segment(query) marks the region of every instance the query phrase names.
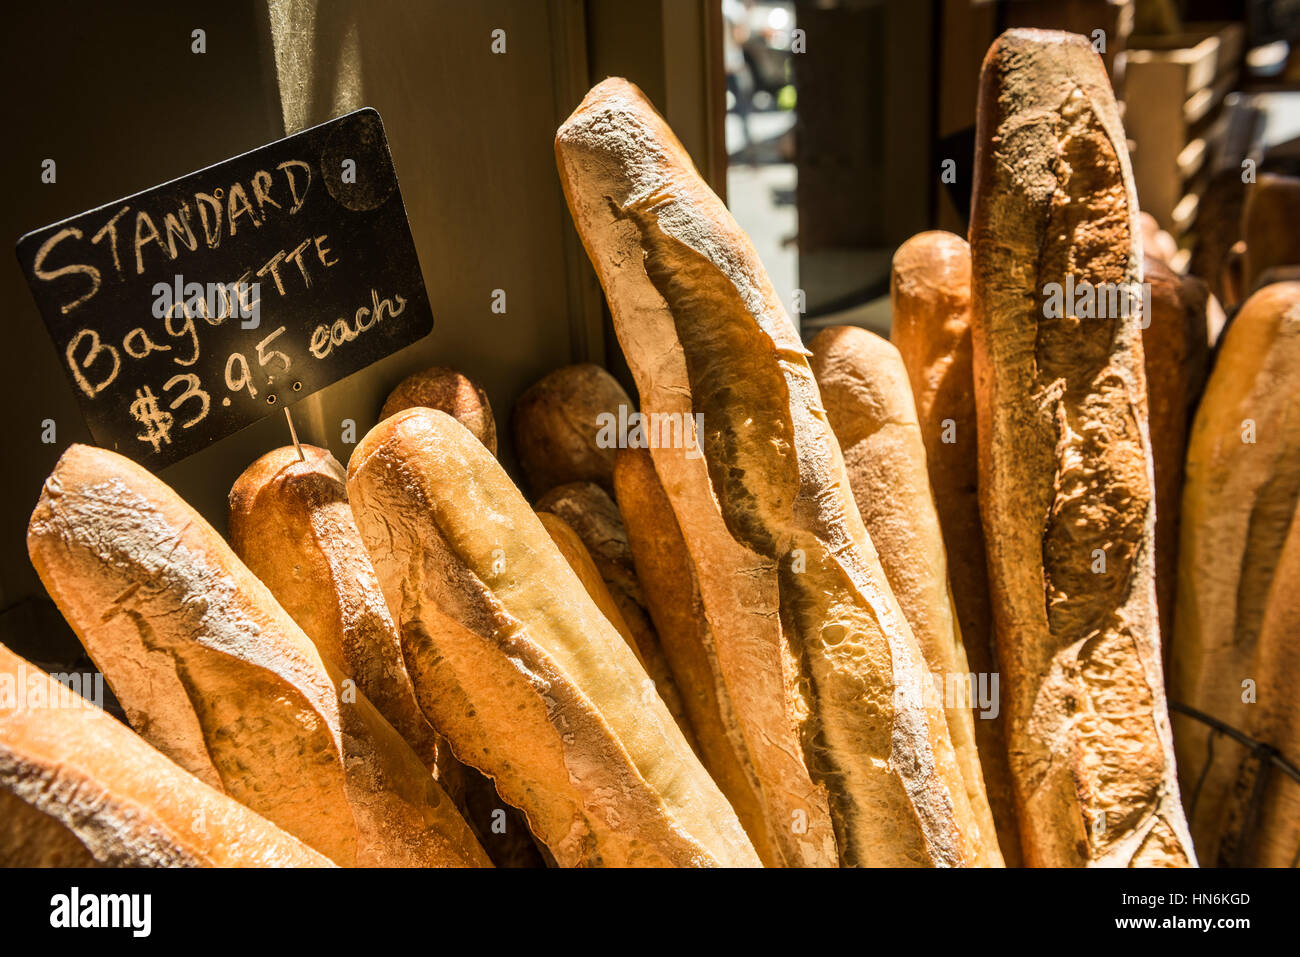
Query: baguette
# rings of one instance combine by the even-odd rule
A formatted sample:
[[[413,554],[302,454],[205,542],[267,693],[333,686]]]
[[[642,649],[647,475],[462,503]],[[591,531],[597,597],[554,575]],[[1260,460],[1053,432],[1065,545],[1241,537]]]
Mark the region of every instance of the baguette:
[[[1273,748],[1294,766],[1300,766],[1300,700],[1295,693],[1295,682],[1300,673],[1300,598],[1300,507],[1292,519],[1285,544],[1279,558],[1260,627],[1257,653],[1258,697],[1248,716],[1246,730],[1252,737]],[[1300,784],[1264,762],[1258,752],[1245,755],[1230,798],[1220,841],[1219,861],[1235,866],[1294,868],[1300,865]]]
[[[1149,321],[1142,334],[1145,372],[1148,386],[1149,430],[1154,470],[1156,519],[1155,530],[1155,561],[1157,602],[1162,639],[1166,645],[1172,638],[1178,561],[1179,527],[1187,441],[1193,413],[1208,375],[1209,350],[1206,314],[1208,287],[1198,279],[1180,277],[1163,262],[1149,255],[1144,258],[1144,278],[1149,287],[1151,306]]]
[[[1025,862],[1031,866],[1185,866],[1195,861],[1179,799],[1162,677],[1153,569],[1154,499],[1139,308],[1104,310],[1107,317],[1077,317],[1073,301],[1058,312],[1050,297],[1077,283],[1108,284],[1128,306],[1142,279],[1137,207],[1125,139],[1102,62],[1083,37],[1050,31],[1011,30],[993,43],[981,71],[971,229],[973,350],[979,449],[979,490],[1005,699],[1007,738]]]
[[[588,595],[637,657],[639,663],[645,668],[645,662],[638,649],[636,640],[583,541],[567,522],[556,514],[538,510],[537,516],[564,558],[581,582]]]
[[[495,459],[448,415],[420,407],[399,414],[378,424],[359,444],[349,464],[349,499],[402,637],[403,649],[423,709],[460,759],[492,777],[502,798],[525,811],[530,825],[561,866],[756,866],[760,863],[733,812],[699,763],[630,648],[595,606],[538,519]]]
[[[587,362],[556,369],[531,386],[514,405],[511,416],[511,430],[514,449],[532,495],[537,497],[560,484],[590,480],[609,490],[617,442],[612,429],[601,435],[609,420],[601,417],[613,416],[614,422],[623,421],[634,407],[622,386],[604,368]]]
[[[346,472],[327,450],[304,444],[301,459],[296,447],[283,447],[263,455],[238,477],[229,496],[229,535],[231,547],[308,636],[323,657],[343,670],[431,770],[437,769],[437,736],[419,708],[402,656],[396,630],[356,527],[346,495]]]
[[[0,719],[0,867],[138,867],[181,866],[250,867],[330,867],[330,861],[258,815],[180,769],[114,719],[7,648],[0,650]]]
[[[491,785],[459,762],[437,736],[418,705],[402,655],[398,635],[346,499],[346,472],[327,450],[302,445],[303,459],[293,447],[280,448],[258,459],[235,483],[230,496],[229,533],[233,550],[262,581],[325,657],[350,677],[429,768],[465,818],[478,841],[496,863],[503,861],[540,863],[523,817],[494,800]],[[504,823],[493,817],[500,811],[506,815]]]
[[[1001,689],[989,595],[985,547],[977,494],[978,459],[970,326],[970,248],[964,239],[943,231],[926,231],[907,240],[894,254],[891,273],[891,338],[907,370],[925,449],[926,465],[945,545],[952,599],[969,665],[976,675],[986,676],[987,687],[998,695],[996,713],[975,722],[975,737],[987,793],[1003,858],[1007,866],[1021,866],[1022,860],[1005,736],[1005,715],[999,704]]]
[[[112,452],[75,444],[64,454],[46,483],[28,529],[28,552],[43,582],[119,699],[132,725],[164,754],[341,865],[388,866],[485,865],[488,861],[449,799],[414,753],[363,694],[351,687],[212,528],[172,490],[135,463]]]
[[[623,519],[615,502],[600,486],[590,482],[574,482],[555,487],[539,498],[536,504],[537,511],[557,515],[574,531],[585,546],[618,609],[632,640],[634,649],[666,705],[694,750],[698,751],[698,744],[683,705],[680,691],[668,663],[646,607],[645,597],[637,578]]]
[[[454,417],[488,448],[493,454],[497,454],[497,433],[494,417],[486,391],[470,378],[454,369],[436,366],[415,373],[400,382],[387,397],[379,416],[382,420],[408,408],[423,407],[438,409]]]
[[[557,159],[568,206],[604,288],[619,339],[637,383],[643,415],[703,417],[702,457],[656,442],[651,454],[698,570],[713,565],[701,588],[719,643],[741,641],[725,651],[724,679],[748,700],[762,684],[778,741],[793,723],[812,779],[827,790],[842,865],[965,865],[977,862],[976,827],[940,708],[925,700],[925,661],[892,594],[859,515],[801,343],[747,237],[696,172],[682,146],[637,87],[615,77],[594,87],[556,134]],[[794,796],[805,801],[814,795],[800,786]]]
[[[995,709],[992,701],[980,701],[978,677],[971,672],[951,598],[944,545],[927,473],[925,449],[905,367],[896,347],[865,329],[835,325],[819,332],[809,344],[811,365],[829,421],[842,450],[851,489],[890,586],[917,641],[933,679],[932,691],[944,712],[966,793],[978,826],[982,863],[1000,865],[1002,858],[976,744],[974,708]],[[992,690],[985,676],[985,693]]]
[[[772,778],[769,768],[783,769],[775,761],[783,752],[770,753],[774,743],[786,747],[785,756],[797,754],[800,747],[788,722],[777,726],[788,739],[774,742],[764,734],[752,743],[745,733],[758,728],[741,717],[757,711],[751,702],[735,699],[723,676],[717,637],[706,611],[696,568],[648,450],[627,448],[618,450],[613,478],[619,508],[625,519],[628,543],[650,614],[671,669],[683,693],[683,705],[696,736],[702,761],[731,804],[766,866],[835,867],[839,862],[824,794],[817,794],[801,761],[786,760],[789,778]],[[784,782],[794,781],[804,792],[792,797]]]
[[[1226,332],[1195,419],[1188,445],[1182,519],[1175,632],[1170,650],[1171,688],[1175,699],[1234,727],[1244,730],[1256,705],[1242,702],[1264,678],[1258,656],[1260,631],[1270,587],[1300,492],[1300,416],[1295,415],[1294,398],[1300,388],[1300,282],[1267,285],[1248,299]],[[1220,862],[1218,843],[1227,799],[1244,756],[1239,744],[1218,734],[1208,769],[1208,728],[1190,717],[1175,715],[1175,739],[1193,833],[1200,856],[1210,865]]]

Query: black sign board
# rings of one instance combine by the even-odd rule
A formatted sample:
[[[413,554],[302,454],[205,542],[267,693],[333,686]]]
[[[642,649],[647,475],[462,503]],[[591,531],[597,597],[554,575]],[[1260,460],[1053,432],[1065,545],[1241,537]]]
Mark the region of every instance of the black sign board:
[[[18,257],[96,442],[156,469],[168,465],[429,334],[433,319],[380,116],[368,107],[178,179],[30,233],[18,241]]]

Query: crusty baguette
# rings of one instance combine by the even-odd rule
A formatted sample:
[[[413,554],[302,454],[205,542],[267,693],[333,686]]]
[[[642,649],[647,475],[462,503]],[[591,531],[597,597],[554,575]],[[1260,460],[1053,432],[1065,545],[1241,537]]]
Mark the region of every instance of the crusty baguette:
[[[1247,710],[1245,731],[1254,739],[1273,748],[1293,765],[1300,766],[1300,698],[1294,691],[1300,671],[1300,583],[1300,507],[1295,513],[1269,589],[1269,595],[1260,624],[1255,669],[1258,679],[1256,702]],[[1293,868],[1300,866],[1300,784],[1269,764],[1263,755],[1253,751],[1242,756],[1236,777],[1231,783],[1218,833],[1218,865]]]
[[[124,456],[76,444],[63,455],[45,486],[28,528],[28,551],[43,582],[121,702],[133,726],[163,753],[340,864],[406,866],[479,865],[488,861],[455,808],[413,751],[360,691],[351,688],[216,532],[170,488]]]
[[[234,484],[230,498],[229,533],[233,550],[267,587],[324,656],[356,684],[415,751],[450,796],[493,861],[541,863],[522,816],[493,798],[491,784],[480,781],[478,772],[461,764],[438,738],[419,707],[402,655],[398,635],[346,498],[346,472],[327,450],[304,445],[302,461],[294,447],[279,448],[259,458]],[[507,814],[504,828],[497,811]]]
[[[637,578],[624,523],[617,504],[604,489],[592,482],[573,482],[555,487],[537,500],[536,510],[557,515],[576,533],[585,546],[633,638],[634,649],[693,749],[698,750],[698,744],[682,702],[680,690],[669,666],[646,606],[644,593]]]
[[[1056,318],[1049,284],[1102,283],[1136,298],[1141,272],[1136,200],[1123,132],[1102,62],[1083,37],[1049,31],[1011,30],[994,42],[981,69],[971,230],[973,347],[980,465],[979,488],[1007,719],[1007,736],[1025,860],[1030,866],[1182,866],[1195,860],[1179,800],[1162,676],[1153,566],[1154,501],[1138,304],[1123,317],[1076,318],[1072,302]]]
[[[457,419],[495,455],[497,451],[497,432],[494,417],[486,391],[463,373],[451,368],[435,366],[410,375],[396,386],[387,398],[380,413],[381,420],[408,408],[423,407],[438,409]]]
[[[102,710],[0,645],[0,712],[0,867],[177,866],[257,867],[276,866],[330,867],[332,862],[258,815],[179,768]]]
[[[432,770],[436,767],[437,736],[420,709],[402,657],[398,635],[346,499],[346,472],[327,450],[303,444],[301,458],[293,445],[265,453],[238,477],[230,492],[228,529],[231,547],[313,642],[321,655],[345,673]]]
[[[891,588],[922,651],[933,681],[930,691],[943,709],[967,795],[978,825],[984,863],[1002,864],[1002,855],[986,792],[976,740],[974,709],[979,708],[978,677],[971,672],[951,598],[944,544],[928,478],[925,449],[905,366],[895,346],[864,328],[834,326],[823,329],[809,342],[810,361],[828,418],[839,442],[854,497]],[[986,675],[984,689],[992,690]]]
[[[706,564],[758,600],[711,604],[717,583],[700,578],[705,604],[720,644],[745,631],[744,648],[728,648],[724,679],[748,698],[759,681],[770,688],[773,726],[793,722],[801,735],[803,757],[815,781],[827,788],[842,864],[963,865],[977,862],[976,827],[940,708],[926,700],[924,660],[885,578],[849,491],[838,446],[828,425],[801,343],[746,235],[697,173],[681,144],[637,87],[613,77],[594,87],[556,134],[557,159],[568,206],[606,293],[619,339],[636,381],[643,415],[703,415],[702,458],[658,442],[651,454],[698,570]],[[718,613],[738,617],[723,638]],[[788,671],[772,672],[783,654]]]
[[[637,646],[636,639],[619,609],[598,569],[592,556],[580,537],[566,521],[554,513],[538,510],[537,516],[566,561],[582,583],[588,595],[632,650],[643,667],[645,663]]]
[[[532,385],[516,402],[511,413],[511,432],[514,449],[532,496],[538,496],[559,485],[571,482],[590,481],[609,489],[618,437],[613,429],[604,429],[610,421],[601,416],[613,415],[615,422],[625,421],[635,408],[624,389],[612,375],[600,366],[586,363],[557,368]]]
[[[1208,372],[1209,351],[1206,312],[1209,288],[1198,279],[1180,277],[1161,260],[1148,254],[1144,259],[1144,279],[1150,289],[1151,311],[1142,334],[1145,372],[1148,385],[1149,430],[1154,470],[1156,515],[1155,538],[1156,589],[1162,640],[1167,647],[1172,638],[1177,572],[1180,515],[1187,441],[1192,417]]]
[[[349,499],[402,637],[403,649],[423,709],[460,759],[493,777],[502,798],[524,810],[531,826],[561,865],[758,866],[758,859],[730,807],[699,763],[630,648],[595,606],[531,509],[494,458],[462,428],[442,412],[417,407],[380,422],[359,444],[349,464]]]
[[[838,861],[826,802],[791,801],[779,781],[761,777],[755,754],[763,751],[750,745],[739,712],[743,704],[734,699],[723,677],[716,639],[704,606],[695,567],[648,450],[627,448],[618,450],[613,478],[619,508],[625,519],[628,542],[648,608],[668,663],[683,693],[683,705],[694,731],[703,763],[730,802],[766,866],[836,866]],[[809,833],[824,835],[821,842],[807,839]],[[809,824],[808,807],[820,816]],[[799,748],[791,734],[789,748]]]
[[[1000,706],[1000,681],[977,488],[978,462],[970,322],[970,251],[966,240],[944,231],[928,231],[909,238],[894,254],[891,273],[891,339],[907,369],[925,449],[927,469],[945,545],[953,603],[969,665],[992,692],[997,678],[997,713],[975,721],[975,734],[984,780],[1002,854],[1007,866],[1020,866],[1022,859],[1005,736],[1005,714]]]
[[[1257,645],[1269,591],[1300,492],[1300,418],[1295,409],[1295,397],[1300,390],[1300,282],[1268,284],[1248,299],[1226,332],[1194,421],[1188,446],[1182,520],[1175,633],[1170,650],[1171,691],[1174,699],[1244,731],[1254,704],[1243,703],[1251,685],[1262,681]],[[1206,773],[1208,728],[1190,717],[1175,715],[1175,743],[1198,852],[1207,864],[1217,864],[1225,801],[1244,757],[1240,746],[1224,736],[1215,736],[1213,759]]]

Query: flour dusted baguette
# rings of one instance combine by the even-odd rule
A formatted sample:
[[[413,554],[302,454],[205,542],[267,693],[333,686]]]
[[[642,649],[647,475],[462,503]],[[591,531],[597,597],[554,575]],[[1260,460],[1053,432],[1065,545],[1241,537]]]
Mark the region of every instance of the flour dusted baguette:
[[[753,682],[781,683],[772,702],[800,735],[802,756],[814,780],[827,789],[842,864],[972,865],[978,857],[977,830],[940,708],[924,699],[927,668],[889,587],[858,513],[801,344],[748,239],[696,172],[680,143],[635,85],[614,77],[597,85],[561,127],[555,140],[561,180],[575,222],[607,295],[621,345],[637,382],[644,415],[703,415],[702,458],[660,444],[651,453],[698,569],[708,562],[757,601],[722,600],[705,613],[735,615],[747,635],[723,665],[727,682],[750,696]],[[706,605],[723,589],[701,579]]]
[[[1022,864],[1019,834],[1005,739],[1005,714],[1001,707],[1001,680],[997,661],[983,535],[977,493],[978,459],[970,326],[970,251],[966,240],[944,231],[928,231],[909,238],[894,254],[891,275],[891,338],[907,370],[925,449],[926,465],[945,545],[952,599],[969,665],[995,702],[995,712],[975,721],[975,734],[984,780],[1002,854],[1007,867]]]
[[[804,802],[792,803],[779,783],[762,779],[757,754],[763,753],[747,741],[740,712],[754,709],[754,702],[735,699],[723,676],[718,643],[700,593],[699,576],[648,450],[627,448],[617,453],[613,478],[619,507],[625,518],[628,543],[661,646],[683,695],[683,705],[695,733],[703,763],[732,805],[766,866],[835,866],[838,861],[825,802],[814,806],[821,816],[809,826]],[[820,845],[807,836],[822,834]]]
[[[897,349],[884,339],[862,328],[836,326],[823,329],[809,344],[811,364],[831,427],[839,442],[854,497],[891,588],[920,647],[933,679],[930,692],[943,708],[967,795],[979,829],[980,863],[994,865],[1003,863],[986,791],[976,742],[974,709],[979,708],[978,679],[971,673],[950,594],[945,549],[927,473],[925,449],[905,367]]]
[[[1125,141],[1102,62],[1082,37],[1049,31],[1015,30],[1002,34],[987,54],[981,74],[971,232],[974,371],[980,460],[980,496],[1003,681],[1009,751],[1026,864],[1037,866],[1184,866],[1194,859],[1179,799],[1163,685],[1153,571],[1153,494],[1138,303],[1123,316],[1076,318],[1074,301],[1057,310],[1049,297],[1074,283],[1104,283],[1135,300],[1141,273],[1136,204]]]
[[[1151,309],[1142,334],[1145,372],[1148,385],[1149,430],[1154,470],[1156,517],[1155,540],[1156,587],[1162,640],[1167,645],[1172,638],[1178,560],[1179,525],[1187,443],[1192,415],[1208,374],[1209,349],[1206,316],[1208,289],[1199,279],[1180,277],[1162,261],[1148,254],[1144,260],[1144,280],[1149,285]]]
[[[229,499],[229,534],[231,547],[308,636],[323,657],[342,669],[431,769],[436,766],[437,736],[419,708],[402,656],[396,630],[356,527],[346,495],[346,472],[327,450],[304,444],[301,459],[295,446],[281,447],[260,457],[234,482]]]
[[[359,690],[343,687],[343,678],[214,530],[173,491],[142,468],[113,452],[75,445],[64,454],[46,483],[28,529],[28,550],[44,584],[113,689],[134,727],[167,756],[340,864],[403,866],[477,865],[488,861],[457,811],[412,750]]]
[[[596,364],[584,363],[556,369],[531,386],[517,401],[511,412],[511,431],[514,449],[532,494],[538,496],[559,485],[571,482],[590,481],[609,489],[617,441],[614,425],[626,419],[634,407],[624,389],[610,373]]]
[[[349,464],[349,499],[402,636],[403,650],[423,709],[460,759],[491,776],[504,799],[524,810],[533,829],[561,865],[758,866],[758,859],[730,807],[695,757],[632,651],[595,606],[529,506],[493,457],[460,426],[442,413],[418,407],[380,422],[359,444]]]
[[[1194,421],[1188,448],[1184,489],[1175,634],[1170,649],[1171,690],[1174,699],[1243,730],[1257,704],[1243,703],[1251,682],[1258,686],[1263,676],[1257,659],[1261,625],[1270,588],[1300,492],[1300,417],[1295,414],[1295,397],[1300,389],[1300,282],[1267,285],[1248,299],[1226,332]],[[1219,735],[1214,742],[1214,759],[1201,779],[1207,760],[1207,727],[1188,717],[1175,715],[1175,744],[1198,852],[1206,864],[1217,864],[1224,803],[1244,757],[1239,745]]]
[[[495,422],[486,391],[474,381],[455,369],[435,366],[410,375],[396,386],[386,400],[379,415],[381,420],[408,408],[423,407],[438,409],[454,417],[473,434],[495,455],[497,451],[497,435]]]
[[[275,866],[330,867],[330,861],[253,812],[181,770],[112,717],[4,647],[0,645],[0,683],[9,689],[0,696],[0,867],[171,866],[260,867]]]
[[[638,581],[623,520],[615,502],[603,488],[593,482],[573,482],[555,487],[537,500],[537,511],[557,515],[576,533],[585,546],[618,609],[639,658],[653,681],[659,693],[693,748],[698,749],[695,737],[681,700],[681,693],[668,664],[646,606],[644,593]]]

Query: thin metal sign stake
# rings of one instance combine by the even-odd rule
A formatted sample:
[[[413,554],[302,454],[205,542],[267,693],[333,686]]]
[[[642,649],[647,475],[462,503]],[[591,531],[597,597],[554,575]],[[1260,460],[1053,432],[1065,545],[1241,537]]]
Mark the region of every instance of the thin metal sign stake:
[[[300,461],[305,461],[305,457],[298,439],[290,411],[289,406],[284,406],[284,412],[290,433],[294,446],[297,451]]]

